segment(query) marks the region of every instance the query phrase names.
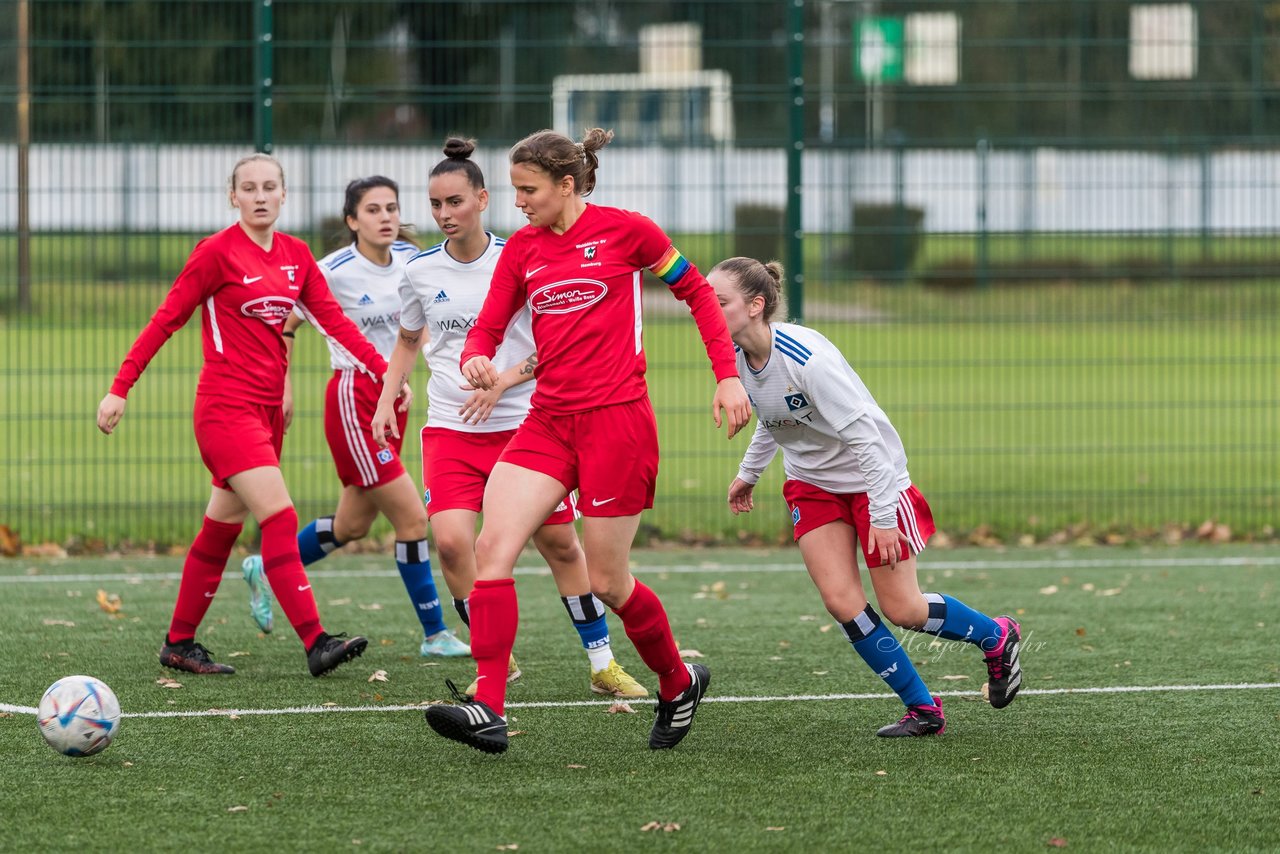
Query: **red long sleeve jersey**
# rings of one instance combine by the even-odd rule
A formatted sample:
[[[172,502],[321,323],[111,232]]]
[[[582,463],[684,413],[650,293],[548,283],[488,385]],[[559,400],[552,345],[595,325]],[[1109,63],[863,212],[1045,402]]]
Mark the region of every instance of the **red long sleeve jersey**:
[[[565,234],[556,234],[550,228],[527,226],[515,232],[505,245],[483,306],[463,348],[461,364],[476,355],[493,356],[513,315],[527,302],[532,311],[532,329],[539,362],[531,405],[549,412],[571,413],[639,399],[647,393],[644,376],[646,363],[643,347],[641,289],[643,269],[651,269],[688,305],[698,327],[717,380],[738,376],[732,344],[716,295],[704,277],[672,245],[665,233],[644,215],[615,208],[589,205]]]
[[[199,242],[166,297],[130,349],[112,385],[111,392],[124,398],[162,345],[185,324],[198,305],[202,307],[203,362],[197,394],[224,396],[266,405],[281,404],[287,362],[282,332],[285,320],[296,306],[316,329],[349,353],[357,368],[379,380],[386,371],[386,363],[335,301],[305,242],[277,231],[270,252],[254,243],[237,223]]]

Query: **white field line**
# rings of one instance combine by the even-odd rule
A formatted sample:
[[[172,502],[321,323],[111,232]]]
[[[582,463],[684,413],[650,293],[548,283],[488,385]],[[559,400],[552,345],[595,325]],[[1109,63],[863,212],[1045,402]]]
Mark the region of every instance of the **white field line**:
[[[1233,556],[1213,558],[1139,558],[1057,559],[974,561],[925,560],[919,567],[920,572],[955,570],[1051,569],[1056,570],[1099,568],[1119,569],[1206,568],[1280,566],[1280,556]],[[746,564],[716,563],[636,566],[631,569],[635,574],[715,574],[804,572],[798,553],[795,561],[784,563]],[[109,581],[180,580],[181,572],[128,572],[124,573],[104,573],[12,575],[0,575],[0,583],[77,583]],[[308,577],[316,578],[399,578],[398,571],[374,569],[308,569]],[[544,565],[516,567],[516,575],[549,575],[549,569]],[[241,578],[240,571],[227,571],[222,580]]]
[[[213,709],[193,711],[164,711],[125,713],[125,718],[178,718],[302,714],[424,711],[431,703],[409,705],[349,706],[306,706],[275,709]],[[1280,690],[1280,683],[1240,683],[1227,684],[1086,687],[1080,688],[1028,689],[1020,691],[1020,696],[1091,695],[1112,695],[1173,692],[1203,692],[1237,690]],[[782,703],[862,700],[897,700],[896,695],[884,693],[850,693],[846,694],[706,697],[702,702],[727,704],[750,703]],[[579,708],[606,708],[612,701],[557,701],[508,703],[506,709]],[[0,712],[35,715],[37,708],[0,703]],[[949,697],[980,697],[977,691],[939,691],[939,695]]]

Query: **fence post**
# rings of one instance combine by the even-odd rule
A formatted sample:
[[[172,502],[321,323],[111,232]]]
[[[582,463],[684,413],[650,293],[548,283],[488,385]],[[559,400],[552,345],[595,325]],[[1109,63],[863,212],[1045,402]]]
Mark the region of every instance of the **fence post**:
[[[273,35],[272,0],[256,0],[255,21],[254,65],[255,71],[254,134],[255,151],[270,153],[273,147],[272,103],[273,69],[272,41]]]
[[[17,206],[17,307],[20,312],[30,312],[31,306],[30,239],[31,235],[29,211],[30,88],[29,61],[29,0],[19,0],[17,27],[18,48],[17,63]]]
[[[989,162],[990,142],[985,138],[977,140],[978,189],[977,220],[977,281],[979,287],[986,288],[990,285],[989,270],[988,194],[989,190]]]
[[[1167,274],[1171,280],[1176,280],[1178,276],[1175,252],[1175,218],[1176,188],[1175,175],[1176,163],[1175,140],[1171,135],[1165,137],[1165,178],[1164,189],[1165,226],[1163,238],[1164,262]]]
[[[1212,213],[1212,165],[1207,141],[1202,143],[1199,159],[1200,183],[1200,252],[1201,260],[1207,262],[1211,251],[1210,236]]]
[[[888,134],[888,139],[892,152],[892,174],[894,199],[890,235],[891,244],[890,271],[898,285],[904,285],[907,275],[904,244],[906,235],[907,225],[905,206],[905,139],[901,131],[895,129]]]
[[[789,143],[787,150],[786,256],[788,313],[793,322],[802,322],[804,317],[804,241],[802,211],[802,161],[804,150],[804,80],[803,76],[804,40],[804,0],[791,0],[787,18],[790,37],[788,44],[787,65],[791,100],[788,120]]]

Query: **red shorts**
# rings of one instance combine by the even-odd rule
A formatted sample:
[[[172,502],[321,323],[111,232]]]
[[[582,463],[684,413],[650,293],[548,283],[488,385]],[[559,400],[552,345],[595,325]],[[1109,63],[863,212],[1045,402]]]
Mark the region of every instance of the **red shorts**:
[[[870,520],[868,496],[864,493],[834,494],[802,481],[788,479],[783,485],[783,494],[791,513],[795,540],[799,540],[806,533],[831,522],[840,521],[854,528],[868,567],[879,567],[882,563],[878,553],[868,552]],[[897,518],[899,529],[907,536],[907,542],[901,544],[899,559],[904,560],[924,550],[927,538],[935,532],[932,513],[922,493],[913,485],[899,494]]]
[[[230,490],[228,478],[243,471],[264,466],[279,467],[284,433],[283,413],[280,405],[267,405],[241,401],[234,398],[196,394],[193,416],[195,437],[204,463],[213,476],[212,482],[215,487]]]
[[[579,490],[578,509],[583,516],[596,517],[631,516],[653,506],[659,457],[656,420],[648,396],[637,400],[572,414],[556,415],[533,408],[500,457],[501,461],[546,474],[558,480],[570,491]]]
[[[516,434],[515,430],[481,433],[434,427],[425,427],[421,430],[424,494],[428,517],[443,510],[462,509],[480,512],[485,487],[493,468],[509,441]],[[573,522],[576,517],[574,496],[570,495],[553,511],[544,524],[565,524]]]
[[[324,414],[326,438],[342,485],[369,489],[387,484],[405,473],[400,453],[408,417],[408,412],[396,412],[400,439],[388,435],[389,448],[381,449],[373,439],[370,427],[382,387],[365,374],[350,370],[336,370],[327,387]]]

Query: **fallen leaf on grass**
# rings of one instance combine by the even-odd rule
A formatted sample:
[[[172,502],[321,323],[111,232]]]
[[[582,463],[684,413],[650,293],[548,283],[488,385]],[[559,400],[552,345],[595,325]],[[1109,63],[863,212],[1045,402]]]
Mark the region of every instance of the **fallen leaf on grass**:
[[[610,714],[636,714],[636,712],[627,702],[615,702],[605,709],[605,713]]]
[[[240,719],[239,715],[233,713],[228,715],[228,719],[234,721],[236,721]]]
[[[97,603],[102,610],[109,614],[116,614],[121,610],[122,602],[119,595],[114,593],[108,594],[104,589],[98,589],[96,597]]]
[[[763,829],[766,831],[783,831],[787,828],[784,826],[767,826]]]
[[[570,764],[565,767],[572,769],[584,769],[588,766],[578,764]]]
[[[361,610],[370,611],[378,611],[382,610],[383,606],[379,603],[371,603],[367,605],[362,604],[358,606]]]
[[[825,633],[829,632],[833,627],[833,625],[828,623],[829,624],[822,625],[819,629],[820,632]]]
[[[384,638],[380,640],[380,646],[390,646],[395,644],[395,640]]]
[[[66,550],[56,543],[42,543],[38,544],[24,544],[21,548],[22,556],[33,557],[64,558],[68,556]]]
[[[14,557],[18,555],[21,550],[21,543],[18,534],[6,525],[0,525],[0,552],[9,557]]]
[[[1081,590],[1085,592],[1091,592],[1095,589],[1095,585],[1091,583],[1086,583],[1081,586]]]
[[[506,733],[508,737],[514,737],[526,734],[526,731],[518,730],[510,730]]]
[[[1052,847],[1059,848],[1064,848],[1069,844],[1065,838],[1058,837],[1054,837],[1049,840],[1047,844]]]
[[[320,703],[321,707],[328,708],[333,708],[339,705],[335,702],[326,702],[324,703]]]
[[[824,670],[822,671],[812,671],[812,675],[822,676],[823,675],[828,675],[829,671]]]
[[[808,622],[809,621],[816,621],[820,618],[814,615],[801,615],[799,618],[800,621]]]
[[[678,831],[682,828],[679,823],[671,822],[666,823],[654,821],[650,821],[640,828],[641,832],[646,832],[660,830],[668,833]]]
[[[228,808],[226,812],[232,813],[243,812],[248,811],[249,807],[246,805],[236,805]]]
[[[377,670],[369,676],[367,681],[371,683],[376,681],[379,682],[388,682],[388,676],[385,670]]]
[[[1075,634],[1080,637],[1086,636],[1086,629],[1082,627],[1078,627],[1075,631]]]
[[[1059,592],[1059,588],[1055,585],[1050,585],[1039,589],[1039,593],[1043,595],[1051,595],[1055,594]]]
[[[887,771],[885,770],[877,770],[875,773],[876,776],[887,776]]]
[[[942,680],[952,681],[966,680],[970,677],[966,675],[944,675],[940,677]]]
[[[334,607],[349,605],[353,601],[349,598],[341,598],[343,599],[329,600],[329,606]]]
[[[768,657],[768,661],[784,661],[783,657],[775,655]]]
[[[155,684],[163,688],[170,689],[179,689],[183,688],[183,685],[175,680],[167,677],[162,677],[156,680]]]
[[[0,718],[9,718],[13,717],[13,714],[9,712],[0,712]]]
[[[518,850],[519,845],[515,843],[511,843],[509,844],[501,844],[496,846],[496,850],[502,851],[507,850]]]
[[[1108,597],[1117,595],[1123,592],[1123,588],[1112,588],[1099,591],[1099,595]]]
[[[130,761],[125,761],[122,763],[123,767],[133,767],[134,763]]]
[[[682,658],[701,658],[705,656],[698,650],[693,649],[679,650],[679,656]]]
[[[237,657],[244,657],[249,656],[252,654],[247,651],[234,651],[228,654],[232,658]]]
[[[983,699],[989,701],[989,683],[984,682],[981,687],[980,691]]]
[[[41,622],[46,626],[55,626],[76,627],[75,623],[71,621],[58,619],[45,619]]]

